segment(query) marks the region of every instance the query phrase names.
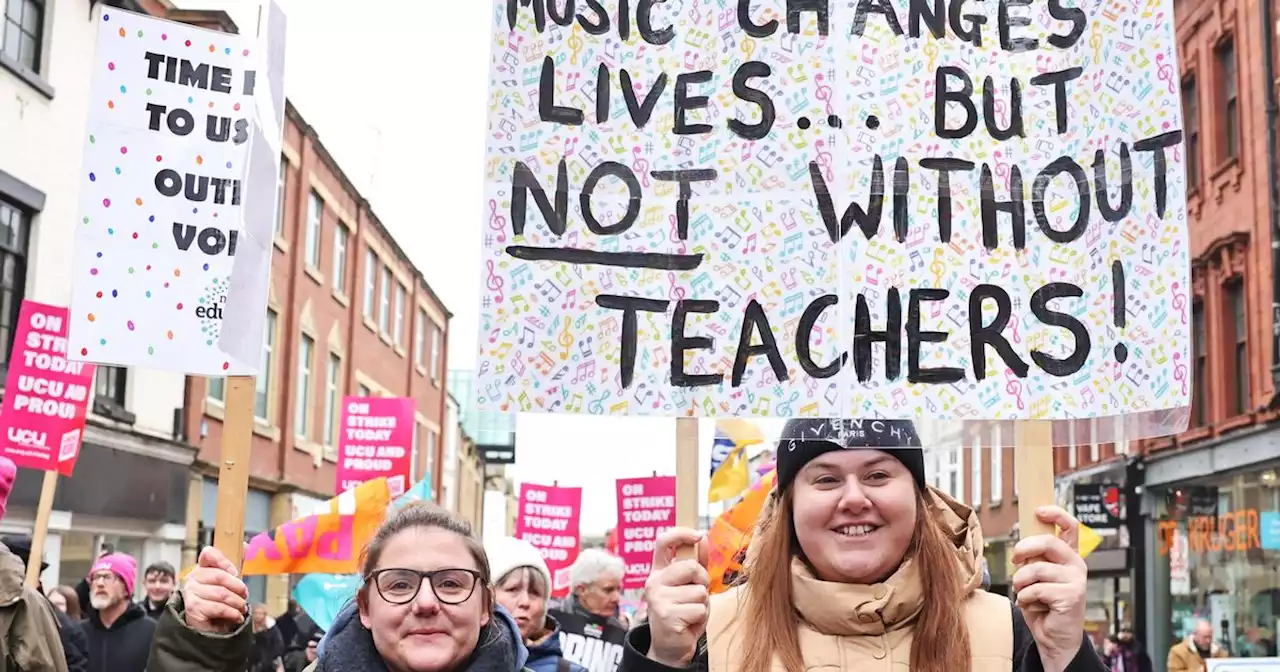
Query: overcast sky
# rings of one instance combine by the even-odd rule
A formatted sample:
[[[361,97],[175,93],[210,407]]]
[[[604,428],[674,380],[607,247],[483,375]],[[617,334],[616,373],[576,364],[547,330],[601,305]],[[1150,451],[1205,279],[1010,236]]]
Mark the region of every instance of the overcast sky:
[[[402,0],[362,0],[356,12],[350,2],[331,0],[279,0],[288,17],[286,93],[319,137],[453,314],[448,347],[450,367],[473,368],[478,325],[481,210],[487,103],[490,0],[445,3]],[[516,475],[518,480],[585,487],[582,534],[599,534],[616,523],[614,479],[674,473],[675,422],[671,419],[626,419],[524,414],[519,418]],[[178,0],[180,7],[226,9],[246,33],[256,32],[258,0]],[[700,424],[701,464],[708,465],[714,422]],[[764,422],[765,435],[777,436],[781,422]]]

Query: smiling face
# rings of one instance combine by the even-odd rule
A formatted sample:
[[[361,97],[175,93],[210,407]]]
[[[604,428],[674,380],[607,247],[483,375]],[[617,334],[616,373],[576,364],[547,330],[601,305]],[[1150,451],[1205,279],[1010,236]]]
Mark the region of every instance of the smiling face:
[[[801,469],[792,485],[793,524],[800,547],[820,580],[832,582],[870,584],[883,581],[899,567],[911,544],[917,521],[917,497],[913,477],[901,462],[886,452],[868,449],[829,451],[810,461]]]
[[[422,579],[417,595],[406,604],[391,604],[372,581],[363,589],[360,604],[360,622],[371,631],[375,646],[392,672],[433,672],[457,669],[471,654],[476,646],[481,628],[488,623],[490,616],[486,587],[477,584],[467,599],[456,605],[445,604],[438,599],[428,579]],[[390,567],[425,572],[447,569],[480,570],[462,538],[453,532],[429,527],[410,527],[389,538],[371,573]],[[406,586],[398,585],[383,586],[391,597],[397,597]],[[441,590],[450,591],[457,587],[451,584]],[[441,593],[453,601],[452,594]]]
[[[163,604],[167,602],[175,586],[175,581],[173,576],[161,571],[152,571],[147,574],[145,578],[145,586],[148,599],[154,604]]]

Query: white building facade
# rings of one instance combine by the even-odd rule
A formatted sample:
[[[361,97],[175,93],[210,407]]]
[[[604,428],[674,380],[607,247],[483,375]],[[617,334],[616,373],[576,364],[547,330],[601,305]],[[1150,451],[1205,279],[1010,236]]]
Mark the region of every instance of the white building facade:
[[[0,5],[0,10],[0,77],[0,355],[0,385],[11,354],[18,312],[23,299],[64,306],[70,301],[73,234],[78,218],[82,157],[98,24],[103,11],[142,9],[132,0],[15,0]],[[73,478],[60,478],[43,559],[50,564],[42,578],[46,586],[78,583],[105,546],[136,556],[140,572],[151,563],[164,560],[178,567],[186,534],[191,465],[196,451],[178,435],[176,417],[187,395],[184,375],[136,369],[99,368],[82,450]],[[43,474],[21,469],[0,534],[31,534]],[[169,6],[150,0],[161,11]]]

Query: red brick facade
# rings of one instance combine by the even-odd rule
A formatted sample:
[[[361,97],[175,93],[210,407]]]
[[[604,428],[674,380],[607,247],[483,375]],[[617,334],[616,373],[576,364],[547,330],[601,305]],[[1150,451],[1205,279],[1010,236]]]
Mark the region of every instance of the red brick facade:
[[[322,144],[316,133],[291,104],[287,108],[283,158],[283,216],[277,224],[268,315],[274,317],[268,373],[256,401],[251,473],[251,486],[277,492],[284,486],[326,497],[334,494],[337,433],[343,395],[369,394],[412,397],[416,400],[418,457],[415,478],[431,471],[434,492],[440,492],[440,464],[443,452],[442,429],[445,416],[448,312]],[[193,377],[188,385],[186,431],[199,450],[200,465],[212,476],[220,458],[222,406],[218,382]],[[306,398],[299,398],[305,380]]]

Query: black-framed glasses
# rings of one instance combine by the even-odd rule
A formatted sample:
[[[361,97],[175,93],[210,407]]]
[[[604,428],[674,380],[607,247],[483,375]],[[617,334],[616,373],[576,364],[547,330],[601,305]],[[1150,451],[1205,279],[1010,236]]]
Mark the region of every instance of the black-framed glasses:
[[[387,568],[372,572],[366,580],[373,583],[382,599],[390,604],[401,605],[411,603],[418,595],[425,578],[428,582],[436,599],[444,605],[457,605],[466,602],[472,595],[481,577],[479,571],[457,568],[447,568],[424,572],[416,570],[399,568]]]

